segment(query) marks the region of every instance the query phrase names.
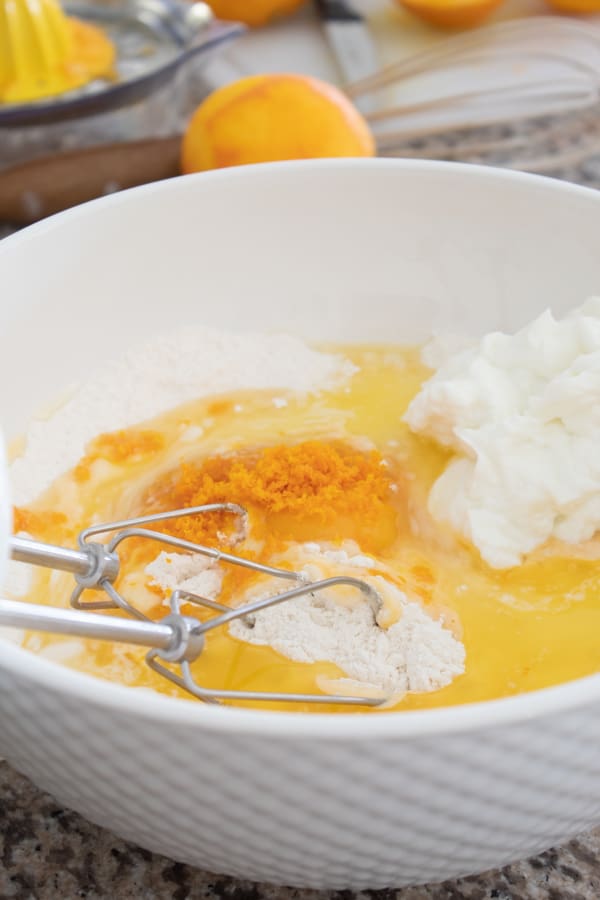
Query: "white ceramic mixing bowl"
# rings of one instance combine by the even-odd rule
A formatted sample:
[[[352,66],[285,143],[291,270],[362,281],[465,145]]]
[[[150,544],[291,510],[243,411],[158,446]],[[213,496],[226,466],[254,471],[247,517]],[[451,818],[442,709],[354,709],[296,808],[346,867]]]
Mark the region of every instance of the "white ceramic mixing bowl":
[[[431,163],[383,161],[332,161],[237,169],[181,179],[114,196],[51,219],[0,244],[0,418],[10,435],[19,434],[31,414],[95,368],[106,354],[116,354],[141,337],[191,321],[238,329],[280,329],[320,340],[418,342],[435,329],[515,328],[550,304],[558,314],[600,289],[600,193],[515,173]],[[459,708],[396,714],[326,716],[221,709],[134,691],[77,674],[0,641],[0,754],[65,804],[132,841],[208,870],[285,884],[326,888],[371,888],[441,879],[494,867],[548,846],[600,821],[600,675],[531,695]]]
[[[4,583],[7,561],[7,547],[8,537],[12,526],[11,519],[11,512],[9,492],[9,474],[7,466],[6,456],[2,434],[0,432],[0,586]]]

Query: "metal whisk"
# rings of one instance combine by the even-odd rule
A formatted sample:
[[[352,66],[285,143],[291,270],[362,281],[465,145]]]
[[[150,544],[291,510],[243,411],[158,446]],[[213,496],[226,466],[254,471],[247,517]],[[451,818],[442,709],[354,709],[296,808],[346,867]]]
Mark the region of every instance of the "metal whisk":
[[[383,603],[378,592],[368,582],[348,576],[338,576],[315,582],[308,581],[299,573],[262,564],[224,551],[198,544],[146,527],[167,520],[219,511],[228,513],[240,519],[239,541],[246,535],[247,511],[237,504],[219,503],[187,508],[92,526],[81,532],[78,538],[78,549],[70,549],[16,536],[9,539],[9,556],[16,561],[73,573],[76,582],[70,600],[73,611],[15,601],[0,600],[0,625],[151,647],[145,658],[146,664],[157,673],[206,703],[217,703],[221,700],[238,701],[277,701],[358,706],[378,706],[388,698],[204,689],[193,677],[190,664],[199,658],[204,648],[205,634],[240,617],[250,621],[254,614],[265,608],[308,594],[312,594],[337,585],[344,585],[358,589],[370,604],[376,617]],[[202,596],[181,590],[174,591],[169,598],[170,614],[158,622],[150,620],[116,589],[115,582],[121,571],[121,563],[117,551],[120,545],[132,538],[143,538],[191,553],[196,553],[220,562],[240,566],[263,574],[296,582],[294,588],[236,607],[229,607]],[[215,612],[215,616],[204,621],[182,614],[181,609],[188,602]],[[99,615],[93,611],[102,609],[121,609],[129,618]],[[99,600],[84,600],[83,595],[89,591],[101,592],[105,596]],[[90,539],[111,535],[105,543]]]
[[[422,51],[402,59],[346,87],[347,94],[354,101],[367,98],[374,108],[366,116],[375,134],[379,154],[385,156],[420,156],[425,152],[409,143],[431,135],[453,133],[453,142],[440,151],[457,159],[473,160],[487,153],[516,151],[515,141],[520,140],[521,158],[531,138],[490,133],[482,149],[482,139],[468,139],[467,134],[485,126],[525,120],[537,120],[543,116],[561,116],[596,107],[600,99],[600,28],[592,21],[577,21],[560,16],[543,15],[497,23],[443,39]]]

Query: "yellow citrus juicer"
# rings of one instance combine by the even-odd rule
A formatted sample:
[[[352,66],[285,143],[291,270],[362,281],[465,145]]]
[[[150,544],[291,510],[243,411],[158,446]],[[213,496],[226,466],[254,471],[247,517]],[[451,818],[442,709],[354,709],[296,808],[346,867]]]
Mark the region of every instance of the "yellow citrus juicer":
[[[96,25],[67,15],[57,0],[0,0],[0,100],[10,103],[27,102],[59,94],[82,86],[97,78],[111,78],[114,74],[116,55],[115,46],[104,31]]]
[[[65,0],[63,6],[56,0],[0,0],[0,128],[44,125],[109,112],[139,103],[173,80],[183,65],[194,58],[206,55],[243,32],[245,28],[236,23],[217,21],[207,3],[188,0]]]

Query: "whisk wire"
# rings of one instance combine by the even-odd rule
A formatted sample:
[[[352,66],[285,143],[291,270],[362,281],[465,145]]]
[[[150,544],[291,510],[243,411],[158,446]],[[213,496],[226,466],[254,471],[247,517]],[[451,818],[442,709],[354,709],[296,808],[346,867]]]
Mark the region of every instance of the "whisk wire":
[[[572,36],[596,49],[600,48],[600,29],[589,24],[583,25],[555,16],[540,16],[533,19],[522,19],[500,23],[468,33],[444,40],[442,43],[408,58],[389,65],[376,72],[345,87],[346,93],[352,98],[376,91],[406,78],[429,72],[452,60],[463,62],[469,59],[469,51],[474,51],[479,57],[483,52],[487,57],[491,45],[503,40],[517,42],[521,40],[540,42],[543,38],[557,35],[561,37]],[[529,42],[528,51],[530,52],[536,47]],[[523,62],[528,59],[520,55]]]
[[[378,96],[367,116],[375,135],[378,151],[383,155],[412,155],[409,149],[398,153],[408,142],[446,132],[467,131],[517,120],[539,120],[544,116],[561,116],[594,108],[600,100],[600,27],[588,21],[583,23],[556,16],[536,16],[499,23],[441,41],[432,47],[388,66],[344,88],[351,99]],[[452,152],[460,152],[460,146],[453,137]]]

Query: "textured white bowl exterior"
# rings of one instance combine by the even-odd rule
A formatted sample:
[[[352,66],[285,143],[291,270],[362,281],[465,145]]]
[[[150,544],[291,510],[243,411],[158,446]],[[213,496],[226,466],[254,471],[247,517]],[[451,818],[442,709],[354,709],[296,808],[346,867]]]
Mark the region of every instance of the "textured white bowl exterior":
[[[0,586],[4,583],[8,551],[8,537],[12,524],[10,512],[9,483],[9,479],[3,437],[0,430]]]
[[[418,341],[434,329],[473,330],[516,326],[550,304],[558,313],[600,289],[600,194],[532,176],[436,163],[335,161],[258,167],[187,178],[117,195],[57,217],[0,243],[0,418],[9,434],[16,434],[32,414],[95,364],[109,341],[117,352],[139,337],[195,320],[240,329],[281,329],[323,339]],[[452,709],[403,714],[325,716],[214,709],[100,682],[33,656],[8,642],[0,642],[0,754],[59,800],[131,841],[206,869],[263,881],[318,888],[373,888],[439,880],[500,865],[546,847],[600,821],[600,675],[518,698]],[[23,383],[9,393],[17,370]]]

